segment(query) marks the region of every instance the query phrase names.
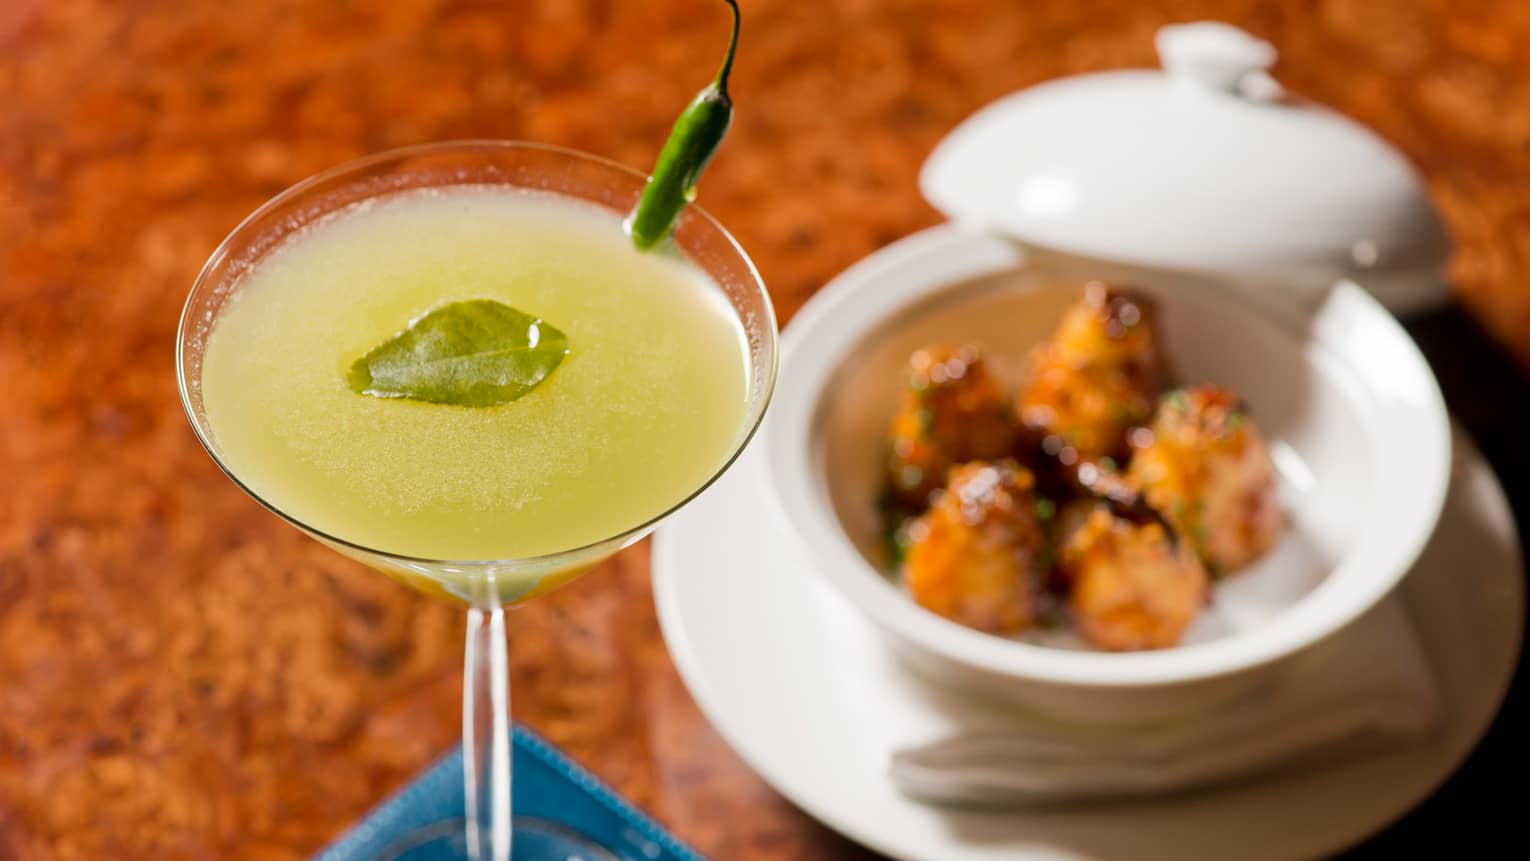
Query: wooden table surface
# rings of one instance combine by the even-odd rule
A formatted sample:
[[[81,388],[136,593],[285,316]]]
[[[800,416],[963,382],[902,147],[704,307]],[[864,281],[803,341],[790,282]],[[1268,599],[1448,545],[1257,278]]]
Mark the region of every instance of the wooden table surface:
[[[218,473],[189,432],[176,397],[171,350],[179,306],[201,262],[242,215],[293,181],[353,156],[405,144],[454,137],[522,138],[563,144],[648,166],[678,108],[715,69],[727,15],[708,0],[395,0],[391,2],[7,0],[0,2],[0,613],[0,859],[302,859],[454,742],[458,727],[460,616],[320,548],[260,509]],[[917,196],[915,170],[938,136],[977,107],[1016,88],[1065,73],[1152,63],[1151,34],[1161,23],[1207,16],[1238,22],[1275,42],[1287,83],[1376,127],[1419,162],[1458,245],[1450,278],[1472,315],[1450,310],[1410,324],[1440,373],[1452,406],[1478,437],[1509,485],[1523,524],[1530,464],[1506,405],[1530,403],[1530,390],[1509,354],[1530,358],[1530,2],[1203,1],[1195,2],[744,0],[746,27],[734,84],[739,119],[703,186],[703,199],[755,256],[785,319],[833,274],[877,247],[939,219]],[[646,545],[512,618],[516,713],[709,856],[730,859],[858,858],[864,854],[791,808],[738,760],[698,714],[663,647],[651,603]],[[1514,821],[1489,817],[1517,797],[1488,787],[1513,778],[1506,730],[1525,716],[1516,700],[1484,747],[1442,793],[1369,848],[1378,857],[1441,835],[1462,845],[1510,835]]]

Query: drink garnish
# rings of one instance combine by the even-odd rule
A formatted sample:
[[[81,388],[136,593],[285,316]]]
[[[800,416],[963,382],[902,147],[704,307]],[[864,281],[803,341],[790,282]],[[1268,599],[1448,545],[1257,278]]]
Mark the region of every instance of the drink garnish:
[[[539,386],[559,365],[571,349],[565,333],[541,319],[494,300],[476,299],[444,304],[413,320],[407,327],[354,362],[346,379],[356,393],[385,398],[402,398],[433,403],[477,407],[494,406],[514,401]]]
[[[637,205],[626,223],[634,244],[640,250],[648,250],[667,237],[683,208],[694,199],[699,178],[721,142],[731,123],[732,104],[727,87],[736,49],[740,25],[740,14],[735,0],[725,0],[732,10],[733,24],[729,45],[721,66],[712,82],[702,89],[676,120]]]

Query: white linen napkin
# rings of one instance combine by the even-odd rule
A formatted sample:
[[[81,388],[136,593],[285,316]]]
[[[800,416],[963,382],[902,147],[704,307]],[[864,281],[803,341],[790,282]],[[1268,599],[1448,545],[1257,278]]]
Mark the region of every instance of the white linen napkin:
[[[892,781],[904,794],[929,803],[1000,807],[1115,799],[1137,795],[1156,796],[1266,774],[1284,768],[1345,758],[1396,746],[1427,736],[1437,727],[1441,714],[1440,697],[1400,598],[1393,596],[1325,644],[1318,646],[1279,681],[1224,707],[1171,722],[1122,728],[1018,720],[978,707],[957,716],[955,734],[894,751],[891,766]]]

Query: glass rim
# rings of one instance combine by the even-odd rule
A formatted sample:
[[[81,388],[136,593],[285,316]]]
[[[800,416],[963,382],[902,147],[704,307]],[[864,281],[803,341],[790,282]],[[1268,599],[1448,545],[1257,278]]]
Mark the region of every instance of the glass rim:
[[[620,544],[643,535],[706,491],[738,460],[760,428],[775,387],[779,368],[779,330],[773,302],[757,267],[733,235],[715,217],[695,203],[688,203],[682,213],[691,212],[715,229],[741,261],[763,301],[764,322],[768,325],[769,360],[759,394],[752,399],[757,405],[745,419],[746,427],[730,453],[705,481],[658,514],[620,533],[563,550],[531,556],[481,560],[457,560],[407,555],[351,541],[315,527],[286,512],[249,486],[223,459],[193,405],[184,359],[194,299],[205,289],[215,268],[235,250],[242,233],[276,208],[298,198],[323,183],[377,164],[438,152],[485,150],[539,152],[585,162],[646,182],[649,176],[608,158],[557,145],[506,139],[471,138],[407,145],[357,157],[308,176],[272,196],[238,222],[221,241],[198,272],[182,308],[177,327],[175,365],[179,398],[197,439],[222,473],[247,495],[281,519],[320,540],[399,563],[433,567],[487,568],[542,565],[565,559],[572,561],[584,558],[603,545]]]

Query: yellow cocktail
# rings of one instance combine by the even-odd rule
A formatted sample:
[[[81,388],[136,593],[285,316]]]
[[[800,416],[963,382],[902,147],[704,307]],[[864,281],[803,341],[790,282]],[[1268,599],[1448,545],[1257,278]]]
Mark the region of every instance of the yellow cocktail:
[[[717,477],[739,453],[762,418],[775,373],[775,321],[768,297],[750,261],[720,226],[691,206],[656,250],[637,251],[622,222],[644,190],[646,177],[607,162],[562,149],[514,143],[470,142],[401,149],[344,166],[289,189],[252,215],[228,237],[200,274],[182,315],[176,364],[182,397],[194,429],[219,466],[258,501],[316,538],[404,582],[469,603],[463,723],[467,830],[433,856],[505,861],[510,848],[510,730],[504,608],[563,583],[635,540]],[[562,829],[531,835],[568,856],[578,846]]]
[[[555,195],[486,186],[411,191],[350,206],[294,234],[246,275],[208,337],[202,364],[202,390],[211,433],[225,463],[256,493],[289,515],[334,537],[403,555],[439,559],[516,559],[566,551],[620,534],[662,514],[706,481],[735,448],[749,401],[748,344],[736,313],[712,278],[678,256],[636,252],[611,213]],[[569,354],[543,384],[513,402],[481,408],[359,396],[346,385],[345,368],[428,309],[453,300],[494,298],[539,316],[568,333]]]

